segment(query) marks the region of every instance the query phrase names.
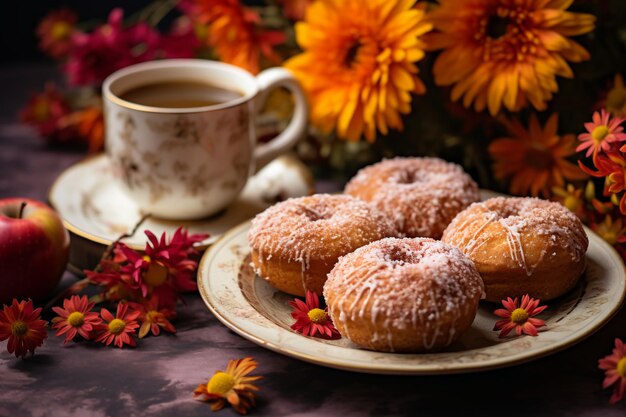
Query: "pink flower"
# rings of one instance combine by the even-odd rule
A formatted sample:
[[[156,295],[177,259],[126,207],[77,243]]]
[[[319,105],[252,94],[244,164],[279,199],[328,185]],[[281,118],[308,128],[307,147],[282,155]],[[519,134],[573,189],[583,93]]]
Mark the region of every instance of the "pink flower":
[[[68,61],[64,68],[68,76],[70,84],[81,85],[98,84],[114,71],[129,65],[154,59],[157,53],[159,34],[143,21],[125,28],[123,26],[123,11],[119,7],[110,12],[107,24],[99,27],[91,34],[79,32],[72,37],[73,45]]]
[[[169,33],[161,36],[159,42],[159,57],[171,59],[182,58],[193,58],[196,54],[197,50],[201,47],[200,41],[196,35],[193,24],[187,16],[182,16],[174,22]]]
[[[537,336],[537,328],[545,325],[544,321],[532,317],[539,314],[545,310],[547,306],[539,306],[540,300],[531,298],[527,294],[522,297],[521,306],[518,307],[518,298],[512,299],[508,296],[507,300],[501,300],[505,309],[498,309],[494,311],[494,315],[504,318],[495,324],[494,330],[501,330],[499,337],[505,337],[511,330],[515,329],[517,335],[525,334],[533,336]]]
[[[607,388],[615,384],[615,388],[610,399],[610,404],[614,404],[622,399],[626,390],[626,347],[620,338],[615,338],[615,347],[611,354],[599,360],[598,364],[599,368],[605,371],[605,378],[602,385],[603,388]]]
[[[338,338],[341,336],[334,326],[327,312],[327,308],[320,309],[319,298],[316,293],[306,290],[306,303],[297,298],[288,303],[294,308],[291,315],[297,321],[290,327],[294,330],[307,336],[315,336],[319,333],[319,337],[334,338]]]
[[[619,117],[611,118],[611,115],[603,109],[599,112],[594,112],[591,122],[585,123],[586,133],[579,134],[578,139],[582,142],[575,150],[580,151],[587,150],[585,157],[593,155],[594,159],[600,150],[607,152],[611,151],[611,147],[612,143],[626,141],[626,134],[623,133],[623,128],[621,124],[625,119]]]

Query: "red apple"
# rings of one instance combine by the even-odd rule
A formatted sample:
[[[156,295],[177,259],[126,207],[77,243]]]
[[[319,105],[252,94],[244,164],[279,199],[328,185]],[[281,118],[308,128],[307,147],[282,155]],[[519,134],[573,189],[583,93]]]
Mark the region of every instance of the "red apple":
[[[7,198],[0,200],[0,303],[9,303],[13,298],[22,299],[31,298],[36,301],[47,298],[58,284],[67,264],[69,253],[69,235],[57,213],[44,203],[25,198]]]

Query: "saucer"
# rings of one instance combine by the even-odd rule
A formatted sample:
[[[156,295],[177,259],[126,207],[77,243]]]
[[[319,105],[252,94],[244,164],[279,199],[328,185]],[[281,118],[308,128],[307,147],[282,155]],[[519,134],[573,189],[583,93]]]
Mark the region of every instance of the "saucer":
[[[48,198],[51,205],[61,216],[65,226],[71,233],[72,241],[70,264],[75,271],[95,267],[105,248],[124,234],[131,233],[144,214],[118,186],[113,176],[112,168],[106,155],[98,155],[77,163],[61,173],[52,186]],[[313,180],[308,168],[294,156],[286,155],[276,159],[250,178],[237,200],[221,213],[205,219],[190,221],[175,221],[148,217],[132,235],[121,240],[135,250],[143,250],[147,241],[144,231],[149,229],[158,236],[165,232],[170,235],[180,226],[187,228],[190,233],[207,233],[211,236],[199,243],[199,248],[205,249],[230,229],[252,217],[278,201],[313,193]]]

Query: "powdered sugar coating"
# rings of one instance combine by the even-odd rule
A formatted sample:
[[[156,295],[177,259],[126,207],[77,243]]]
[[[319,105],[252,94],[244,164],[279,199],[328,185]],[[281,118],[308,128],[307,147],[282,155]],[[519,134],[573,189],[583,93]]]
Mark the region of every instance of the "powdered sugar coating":
[[[363,168],[345,187],[346,193],[372,203],[393,218],[399,230],[409,237],[428,237],[439,238],[450,221],[461,211],[474,202],[479,200],[478,186],[458,165],[435,158],[398,158],[384,160],[376,164]]]
[[[424,238],[410,239],[387,238],[374,242],[340,258],[328,277],[323,291],[333,322],[345,337],[354,341],[351,336],[359,327],[370,326],[373,330],[370,341],[359,342],[366,347],[391,351],[398,350],[400,339],[408,339],[412,350],[427,350],[448,345],[473,321],[479,300],[483,292],[482,281],[473,263],[457,248],[439,241]],[[454,324],[458,323],[467,323],[459,328]],[[400,350],[407,350],[405,345]]]
[[[491,259],[495,263],[511,261],[524,270],[527,276],[531,276],[544,260],[563,255],[569,257],[572,262],[579,262],[584,258],[588,245],[588,239],[578,218],[561,204],[536,198],[517,198],[497,197],[473,204],[454,219],[444,233],[442,240],[458,247],[471,258]],[[503,234],[506,238],[507,250],[503,251],[493,245],[494,239],[500,239]]]
[[[313,262],[328,264],[328,269],[322,272],[324,278],[339,257],[373,241],[386,237],[398,235],[394,223],[374,207],[359,199],[346,195],[317,194],[312,196],[290,199],[274,205],[255,217],[248,233],[248,240],[252,249],[258,253],[258,261],[262,263],[274,259],[278,259],[286,263],[300,263],[302,284],[306,289],[305,274]]]

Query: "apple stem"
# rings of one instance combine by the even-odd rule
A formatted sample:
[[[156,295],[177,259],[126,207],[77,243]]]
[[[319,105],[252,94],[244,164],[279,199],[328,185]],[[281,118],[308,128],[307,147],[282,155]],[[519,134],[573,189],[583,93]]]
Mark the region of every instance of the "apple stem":
[[[24,210],[27,204],[27,202],[23,201],[21,203],[18,215],[18,219],[21,219],[23,215]]]

